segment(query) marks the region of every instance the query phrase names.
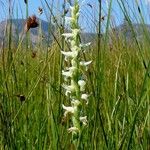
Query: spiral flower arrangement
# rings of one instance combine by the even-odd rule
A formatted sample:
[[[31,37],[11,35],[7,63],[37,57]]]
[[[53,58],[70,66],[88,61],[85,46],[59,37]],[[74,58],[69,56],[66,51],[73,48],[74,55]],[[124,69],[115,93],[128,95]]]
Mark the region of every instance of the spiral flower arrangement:
[[[71,106],[66,106],[64,105],[62,106],[65,111],[64,113],[64,117],[65,117],[69,114],[71,114],[72,122],[72,126],[67,130],[72,133],[73,142],[78,141],[82,128],[86,126],[87,124],[87,117],[86,115],[82,116],[82,105],[84,100],[85,100],[87,105],[88,103],[88,99],[89,95],[86,92],[86,78],[84,73],[85,71],[86,73],[88,65],[93,61],[89,61],[87,62],[81,59],[81,52],[87,52],[82,49],[90,44],[91,43],[83,44],[81,43],[80,36],[80,32],[81,32],[78,21],[79,21],[79,13],[80,9],[78,0],[75,0],[73,6],[70,6],[71,12],[71,16],[66,18],[69,20],[70,24],[71,32],[69,33],[64,33],[63,36],[64,36],[66,41],[70,46],[70,50],[68,51],[61,51],[61,52],[64,56],[64,61],[67,61],[68,67],[64,68],[64,70],[62,70],[62,74],[64,77],[64,82],[66,82],[62,85],[65,91],[65,95],[70,99]]]

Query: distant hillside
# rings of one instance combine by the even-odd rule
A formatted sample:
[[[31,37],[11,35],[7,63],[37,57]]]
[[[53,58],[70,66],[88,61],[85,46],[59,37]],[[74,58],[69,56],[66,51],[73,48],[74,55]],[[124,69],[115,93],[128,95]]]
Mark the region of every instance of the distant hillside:
[[[17,41],[22,34],[23,32],[26,20],[24,19],[11,19],[13,20],[8,20],[0,22],[0,44],[1,42],[4,38],[4,32],[6,28],[6,24],[7,26],[7,30],[8,28],[8,24],[12,23],[12,37],[14,38],[12,38],[14,42],[18,42]],[[38,20],[41,21],[41,27],[42,27],[41,29],[42,35],[44,38],[44,42],[46,42],[49,38],[49,42],[52,42],[53,38],[51,34],[48,34],[48,30],[49,28],[54,32],[55,32],[55,28],[54,25],[51,25],[47,22],[43,20]],[[30,39],[33,44],[37,43],[38,39],[39,32],[39,28],[32,28],[34,29],[30,29]],[[81,37],[83,42],[87,42],[92,41],[96,38],[96,35],[93,33],[82,33]]]
[[[19,39],[19,38],[22,34],[24,29],[25,21],[27,20],[23,19],[13,19],[11,20],[7,20],[0,22],[0,45],[4,37],[5,37],[5,42],[7,37],[7,36],[4,36],[4,32],[6,28],[6,24],[7,26],[7,28],[10,21],[12,24],[12,39],[13,43],[17,43]],[[44,37],[42,43],[46,43],[48,39],[50,44],[51,43],[53,39],[53,37],[48,31],[49,27],[54,33],[56,29],[55,29],[54,25],[51,24],[43,20],[41,20],[37,19],[41,22],[41,27],[42,37]],[[132,39],[133,35],[130,27],[125,21],[124,23],[113,29],[115,31],[116,35],[122,35],[129,40]],[[89,42],[95,41],[95,40],[97,36],[95,33],[82,33],[81,36],[82,40],[84,43]],[[34,29],[30,29],[30,39],[33,44],[35,44],[38,42],[39,32],[39,28],[32,28]],[[142,39],[143,33],[143,25],[141,24],[133,24],[133,27],[135,32],[138,39]],[[144,25],[144,27],[149,33],[150,31],[150,25]],[[8,32],[7,33],[8,35]]]
[[[129,26],[125,21],[124,23],[118,26],[113,29],[117,35],[121,35],[128,40],[134,39],[133,38],[133,32],[131,26]],[[134,32],[134,37],[135,35],[138,40],[142,40],[144,32],[147,32],[149,35],[150,31],[150,25],[146,24],[145,25],[141,24],[132,24],[132,25]]]
[[[8,26],[11,22],[12,26],[12,39],[15,41],[17,41],[19,37],[23,34],[24,30],[24,28],[26,20],[24,19],[14,19],[10,20],[7,20],[0,22],[0,43],[4,38],[4,31],[7,29],[8,29]],[[41,23],[41,28],[42,36],[45,37],[46,40],[48,36],[48,29],[51,28],[53,32],[54,30],[54,26],[49,24],[49,23],[43,20],[39,20]],[[34,28],[30,29],[30,39],[32,43],[36,43],[38,41],[39,29],[40,28]],[[50,39],[52,39],[52,37],[50,34]],[[6,27],[7,25],[7,28]]]

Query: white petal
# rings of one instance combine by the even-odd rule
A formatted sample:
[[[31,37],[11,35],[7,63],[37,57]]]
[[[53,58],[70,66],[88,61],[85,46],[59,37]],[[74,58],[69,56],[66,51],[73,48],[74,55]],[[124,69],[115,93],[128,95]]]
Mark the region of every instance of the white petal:
[[[70,52],[61,51],[61,53],[67,57],[68,57],[72,58],[77,57],[78,53],[77,51],[70,51],[72,52],[68,51]]]
[[[65,33],[61,35],[67,38],[73,37],[73,33]]]
[[[80,87],[80,91],[84,91],[85,89],[86,82],[83,80],[79,80],[78,83]]]
[[[63,109],[64,109],[70,112],[74,112],[74,111],[73,107],[68,107],[64,105],[62,105]]]
[[[80,120],[83,124],[83,125],[87,125],[88,121],[87,120],[87,116],[83,116],[85,117],[81,117],[79,118]]]
[[[72,77],[74,72],[75,72],[77,68],[75,67],[70,67],[69,66],[68,71],[66,71],[62,70],[62,76],[63,74],[66,78],[71,77]]]
[[[62,71],[62,75],[66,76],[67,77],[71,77],[72,75],[70,71]]]
[[[80,64],[82,66],[86,66],[92,63],[92,61],[86,61],[88,62],[84,61],[81,61]]]
[[[79,100],[72,100],[72,102],[71,102],[74,107],[76,107],[80,105],[81,104]]]
[[[88,105],[88,99],[89,95],[87,94],[82,94],[81,97],[81,99],[85,100],[87,105]]]
[[[81,97],[81,99],[88,100],[89,95],[87,94],[82,94]]]
[[[72,85],[63,85],[63,88],[67,90],[69,93],[70,91],[70,93],[75,91],[75,87]]]
[[[84,48],[90,46],[91,44],[91,42],[84,44],[80,44],[80,47]]]
[[[69,113],[73,114],[74,112],[74,108],[72,107],[67,107],[63,105],[62,106],[65,111],[64,116],[65,116]]]
[[[68,96],[69,96],[70,93],[71,95],[71,91],[66,90],[65,95]]]
[[[88,65],[92,63],[92,61],[85,62],[87,61],[81,61],[80,64],[82,66],[84,66],[86,71],[88,70]]]
[[[68,129],[68,131],[69,133],[74,132],[79,132],[79,129],[76,127],[72,127]]]

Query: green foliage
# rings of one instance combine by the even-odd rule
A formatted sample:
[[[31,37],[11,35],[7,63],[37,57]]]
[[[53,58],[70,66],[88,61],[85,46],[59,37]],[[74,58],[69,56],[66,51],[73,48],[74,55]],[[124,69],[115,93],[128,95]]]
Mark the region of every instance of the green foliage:
[[[149,103],[150,95],[150,65],[149,58],[150,54],[147,34],[143,33],[146,37],[141,41],[136,40],[136,38],[132,41],[127,41],[120,37],[116,37],[114,33],[111,36],[111,43],[108,39],[108,31],[104,40],[101,38],[99,47],[96,40],[88,49],[90,53],[83,56],[84,60],[94,60],[90,66],[90,68],[87,72],[87,89],[90,94],[88,107],[83,102],[83,113],[87,114],[88,120],[88,125],[81,133],[79,145],[80,149],[86,149],[91,150],[98,149],[122,150],[120,149],[146,150],[150,148],[150,118],[149,111],[150,107]],[[70,118],[63,118],[63,113],[62,104],[69,104],[69,102],[64,95],[61,88],[62,81],[61,74],[62,65],[62,60],[60,52],[61,46],[64,47],[64,41],[57,36],[55,40],[50,47],[45,46],[45,50],[38,45],[35,45],[37,52],[35,57],[32,57],[32,53],[35,49],[30,48],[26,49],[22,44],[22,41],[19,42],[18,47],[11,47],[11,42],[8,46],[8,48],[1,50],[0,59],[0,149],[9,150],[18,150],[22,149],[28,150],[32,149],[47,150],[47,149],[54,150],[62,150],[75,149],[72,143],[72,139],[71,134],[66,131],[70,126]],[[132,24],[129,17],[126,16],[133,35],[134,35]],[[11,41],[11,38],[7,37]]]

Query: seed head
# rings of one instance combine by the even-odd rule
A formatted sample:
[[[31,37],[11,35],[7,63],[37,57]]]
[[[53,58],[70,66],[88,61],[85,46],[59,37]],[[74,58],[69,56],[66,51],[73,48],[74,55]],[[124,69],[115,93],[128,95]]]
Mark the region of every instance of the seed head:
[[[28,32],[30,28],[35,28],[39,26],[39,24],[37,20],[37,17],[34,15],[30,16],[32,17],[29,16],[25,24],[25,29],[24,27],[25,32]]]

